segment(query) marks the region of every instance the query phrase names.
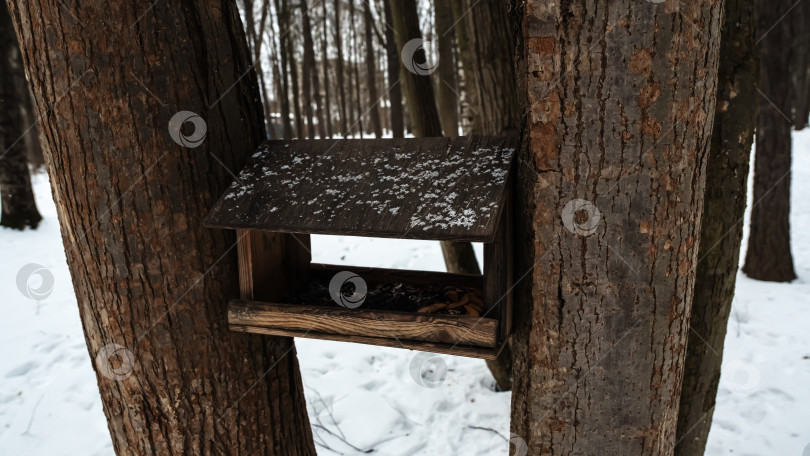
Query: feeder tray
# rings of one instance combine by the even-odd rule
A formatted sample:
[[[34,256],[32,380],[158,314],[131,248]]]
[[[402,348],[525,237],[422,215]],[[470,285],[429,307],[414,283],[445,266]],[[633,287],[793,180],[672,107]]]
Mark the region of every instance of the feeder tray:
[[[518,138],[473,136],[452,138],[364,139],[268,141],[262,144],[205,220],[205,226],[237,230],[241,298],[229,302],[228,318],[231,330],[261,334],[344,341],[490,359],[495,359],[510,335],[512,313],[511,202],[512,162]],[[342,235],[484,243],[483,275],[478,275],[330,265],[311,263],[310,234]],[[329,291],[331,279],[344,270],[361,279],[368,288],[361,305],[354,308]]]

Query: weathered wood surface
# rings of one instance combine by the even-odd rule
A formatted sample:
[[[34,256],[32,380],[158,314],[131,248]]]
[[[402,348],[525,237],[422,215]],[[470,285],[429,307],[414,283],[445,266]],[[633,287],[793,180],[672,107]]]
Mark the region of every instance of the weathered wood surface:
[[[405,349],[490,360],[495,359],[504,347],[503,343],[497,348],[472,347],[463,345],[392,339],[351,335],[329,334],[311,331],[291,330],[243,325],[231,324],[229,328],[233,331],[275,336],[298,337],[313,339],[355,343]]]
[[[257,300],[271,300],[280,298],[305,286],[310,280],[309,268],[311,259],[310,246],[310,236],[306,234],[297,234],[279,233],[249,230],[237,230],[238,259],[239,269],[240,295],[242,299]]]
[[[267,141],[254,154],[233,184],[217,203],[205,222],[208,226],[234,229],[249,228],[272,231],[424,239],[492,242],[505,197],[505,183],[517,142],[515,137],[470,136],[454,138],[363,139],[279,141]]]
[[[408,340],[487,347],[491,348],[497,346],[498,319],[445,315],[429,315],[392,311],[370,311],[316,306],[294,305],[238,300],[233,300],[229,302],[228,321],[231,326],[245,326],[271,328],[349,336],[359,336],[397,340]]]

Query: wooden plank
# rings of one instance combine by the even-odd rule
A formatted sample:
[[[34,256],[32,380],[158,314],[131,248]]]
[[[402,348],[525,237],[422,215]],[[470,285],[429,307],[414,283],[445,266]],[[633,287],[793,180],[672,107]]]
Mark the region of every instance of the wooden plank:
[[[329,307],[294,305],[238,300],[231,300],[229,304],[228,317],[230,325],[260,327],[343,335],[348,336],[358,336],[466,345],[491,348],[497,346],[498,321],[494,319],[463,316],[443,315],[430,315],[391,311],[372,311]]]
[[[499,340],[504,341],[511,331],[512,315],[512,291],[513,271],[512,221],[510,187],[507,187],[507,196],[503,213],[498,223],[498,227],[495,238],[495,242],[484,244],[484,300],[486,308],[483,316],[500,319],[500,331]]]
[[[434,284],[472,288],[483,290],[483,275],[455,274],[443,272],[365,267],[311,263],[312,278],[328,282],[337,272],[348,270],[353,272],[362,278],[371,286],[382,283],[405,283],[417,285]]]
[[[234,331],[275,336],[298,337],[313,339],[347,342],[406,349],[483,359],[495,360],[503,348],[503,344],[497,348],[485,348],[417,341],[401,340],[350,335],[328,334],[311,331],[289,330],[285,329],[261,327],[246,325],[230,324],[230,329]]]
[[[491,242],[503,204],[506,181],[518,139],[512,137],[471,136],[452,138],[417,138],[266,141],[249,161],[234,183],[218,202],[205,221],[208,226],[233,229],[248,228],[280,232],[332,234],[401,238]]]
[[[248,230],[237,230],[237,241],[240,290],[240,298],[248,300],[272,300],[280,298],[306,285],[310,281],[309,268],[311,257],[309,250],[309,235],[300,234],[296,235]]]

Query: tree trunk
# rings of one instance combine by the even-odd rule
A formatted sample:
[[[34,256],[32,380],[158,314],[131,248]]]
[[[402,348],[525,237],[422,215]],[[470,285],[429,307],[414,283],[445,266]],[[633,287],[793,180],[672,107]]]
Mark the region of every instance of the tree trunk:
[[[453,28],[454,20],[452,8],[448,0],[434,0],[434,17],[437,36],[436,38],[438,49],[439,64],[437,71],[438,80],[436,84],[437,92],[437,103],[442,129],[446,136],[454,137],[458,135],[458,93],[453,54]],[[499,6],[505,9],[505,5],[502,1],[498,1]],[[514,79],[510,80],[513,84]]]
[[[307,122],[307,136],[310,140],[315,138],[315,129],[313,117],[312,73],[316,70],[314,64],[310,64],[310,59],[314,63],[314,51],[311,34],[311,26],[307,11],[306,0],[299,0],[302,16],[303,53],[302,72],[302,84],[304,103],[304,110]]]
[[[372,25],[373,19],[371,9],[370,0],[365,0],[364,7],[364,21],[365,29],[366,51],[367,88],[369,95],[369,100],[370,104],[369,111],[369,116],[371,119],[372,128],[376,138],[382,138],[382,129],[376,80],[376,62],[373,43]]]
[[[329,63],[327,50],[328,44],[327,39],[328,35],[327,28],[327,13],[326,2],[325,0],[321,0],[322,12],[322,39],[321,43],[322,61],[324,80],[324,116],[326,124],[326,133],[329,139],[333,138],[332,115],[330,97]]]
[[[442,136],[442,131],[430,76],[418,74],[402,65],[401,78],[412,126],[414,137],[429,137]],[[415,0],[390,0],[392,15],[394,20],[393,25],[396,32],[397,47],[403,49],[411,39],[422,38]],[[442,241],[441,247],[448,272],[456,273],[481,274],[471,243]],[[413,61],[423,65],[426,61],[426,57],[421,50],[413,56]]]
[[[810,3],[801,1],[790,14],[793,30],[793,43],[791,47],[791,72],[793,92],[796,104],[793,114],[794,128],[798,131],[807,127],[810,116]]]
[[[720,376],[722,356],[727,325],[734,293],[743,230],[750,156],[759,98],[756,88],[758,77],[758,56],[755,41],[756,18],[754,0],[726,0],[724,23],[721,40],[717,100],[714,115],[714,123],[707,166],[707,177],[692,310],[678,420],[676,456],[698,456],[704,454],[712,419]]]
[[[526,107],[525,145],[518,160],[516,215],[516,278],[512,420],[513,442],[524,440],[530,455],[667,455],[673,453],[697,254],[709,141],[713,123],[722,8],[722,1],[658,3],[629,0],[573,1],[558,3],[513,1],[523,39],[518,48],[519,99]]]
[[[344,67],[343,38],[341,24],[341,6],[342,0],[334,0],[335,18],[335,44],[337,53],[336,70],[336,75],[339,99],[341,130],[341,136],[345,137],[349,135],[348,124],[346,94]]]
[[[419,75],[402,65],[400,73],[401,83],[408,108],[414,137],[429,137],[442,136],[442,131],[436,105],[433,87],[429,75]],[[397,58],[399,58],[399,51],[412,39],[421,39],[422,35],[419,27],[419,19],[417,11],[416,0],[390,0],[393,24],[396,38]],[[424,50],[420,50],[412,56],[415,62],[424,64],[426,60]]]
[[[763,35],[758,40],[760,55],[760,107],[757,119],[753,195],[748,244],[743,270],[749,277],[759,280],[778,282],[790,282],[796,278],[790,244],[790,205],[791,129],[793,122],[790,116],[794,105],[791,87],[790,60],[791,53],[786,43],[790,43],[792,38],[790,20],[780,20],[794,2],[783,0],[778,2],[757,0],[757,28]]]
[[[301,111],[300,94],[298,72],[298,63],[295,57],[294,34],[295,27],[292,27],[292,12],[289,5],[289,0],[281,0],[285,26],[285,28],[279,32],[286,36],[287,54],[290,67],[289,75],[291,80],[290,87],[292,92],[293,110],[296,129],[295,136],[300,139],[305,138],[306,134],[304,130],[304,119]]]
[[[284,93],[280,94],[282,123],[284,131],[284,138],[291,139],[294,135],[292,127],[291,114],[289,99],[290,92],[289,87],[289,69],[291,57],[288,54],[287,40],[289,40],[287,29],[284,20],[284,12],[280,0],[274,0],[279,31],[279,51],[281,66],[281,80],[280,89]]]
[[[94,359],[100,393],[116,453],[147,455],[315,455],[293,340],[229,332],[226,316],[227,299],[239,295],[234,233],[204,228],[201,221],[220,194],[229,186],[231,171],[238,170],[263,138],[263,118],[255,73],[249,69],[249,56],[237,8],[233,2],[110,2],[103,8],[70,9],[57,0],[11,1],[11,8],[47,140],[48,166],[68,261],[90,356]],[[179,110],[199,113],[181,128],[171,129]],[[180,146],[199,139],[205,124],[208,134],[193,149]]]
[[[258,26],[255,22],[253,15],[248,13],[254,11],[254,4],[252,0],[244,0],[244,8],[246,20],[245,27],[250,38],[248,41],[250,45],[249,48],[252,52],[253,65],[254,65],[259,78],[260,93],[262,97],[266,128],[268,136],[272,139],[275,139],[275,130],[272,123],[272,112],[270,99],[263,69],[262,58],[262,47],[264,32],[268,15],[269,4],[269,0],[262,0],[261,9],[261,17]]]
[[[352,124],[352,128],[353,135],[357,132],[362,139],[363,135],[363,112],[360,91],[360,83],[358,63],[359,59],[359,49],[356,30],[356,20],[354,0],[349,0],[350,30],[351,43],[350,50],[351,57],[350,62],[350,66],[353,76],[353,81],[354,95],[352,95],[354,103],[352,103],[356,111],[356,117]]]
[[[394,32],[393,27],[390,25],[385,27],[385,40],[387,72],[390,118],[392,135],[395,139],[404,137],[404,118],[402,102],[402,92],[400,80],[401,69],[400,68],[400,59]],[[383,0],[385,18],[386,24],[393,24],[393,19],[391,9],[391,0]]]
[[[521,120],[515,77],[511,28],[507,13],[507,6],[501,0],[453,0],[452,5],[454,27],[465,78],[467,92],[470,96],[472,119],[471,134],[490,135],[517,134]],[[511,390],[512,384],[512,352],[508,345],[496,360],[488,360],[487,364],[501,391]],[[439,26],[439,36],[445,33]],[[452,65],[445,65],[453,71]],[[440,69],[443,64],[440,57]]]
[[[2,210],[0,217],[0,226],[21,230],[27,227],[36,228],[42,219],[37,209],[30,179],[25,134],[37,135],[37,128],[26,128],[23,109],[26,101],[30,101],[28,89],[20,85],[20,81],[25,79],[19,46],[12,25],[12,21],[5,3],[0,6],[0,203]]]

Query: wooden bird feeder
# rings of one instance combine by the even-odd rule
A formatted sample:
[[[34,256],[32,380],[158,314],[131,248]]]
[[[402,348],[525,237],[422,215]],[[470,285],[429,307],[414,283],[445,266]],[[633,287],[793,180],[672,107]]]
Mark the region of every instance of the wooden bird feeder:
[[[237,230],[241,299],[230,301],[228,315],[231,330],[253,333],[344,341],[490,359],[495,359],[511,332],[511,180],[512,160],[519,141],[514,137],[469,137],[449,138],[366,139],[267,141],[254,153],[234,183],[219,200],[205,221],[206,226]],[[311,263],[310,234],[342,235],[431,240],[484,242],[484,275],[471,275],[320,264]],[[344,306],[329,292],[329,283],[342,271],[349,271],[364,280],[368,291],[359,307]],[[340,294],[359,296],[344,289]]]

